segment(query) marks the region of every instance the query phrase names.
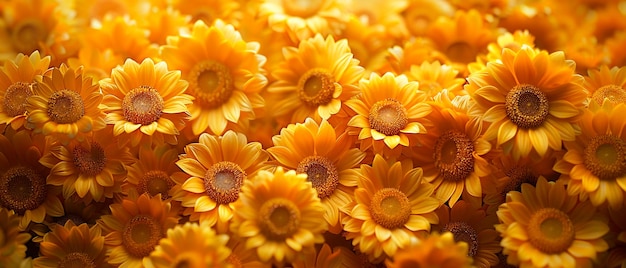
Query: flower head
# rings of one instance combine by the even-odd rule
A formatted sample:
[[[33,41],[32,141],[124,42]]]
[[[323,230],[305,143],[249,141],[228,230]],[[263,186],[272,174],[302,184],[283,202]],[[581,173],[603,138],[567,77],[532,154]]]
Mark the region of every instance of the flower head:
[[[26,233],[20,232],[19,227],[20,219],[18,215],[13,211],[3,207],[0,207],[0,236],[3,240],[0,240],[0,263],[8,266],[15,267],[25,258],[27,247],[26,249],[25,243],[31,238],[30,234]]]
[[[472,267],[472,258],[468,256],[468,244],[462,241],[456,242],[453,233],[449,232],[441,233],[433,232],[426,238],[418,242],[412,242],[411,246],[401,250],[391,259],[386,259],[385,264],[390,268],[413,267],[438,267],[445,268]]]
[[[33,263],[35,267],[45,267],[49,268],[58,267],[68,267],[73,265],[87,268],[104,267],[112,267],[109,265],[105,264],[106,250],[104,243],[105,238],[101,233],[101,229],[99,225],[90,226],[85,223],[76,226],[72,221],[68,221],[63,225],[56,225],[51,232],[45,234],[43,240],[40,244],[41,255],[34,259]]]

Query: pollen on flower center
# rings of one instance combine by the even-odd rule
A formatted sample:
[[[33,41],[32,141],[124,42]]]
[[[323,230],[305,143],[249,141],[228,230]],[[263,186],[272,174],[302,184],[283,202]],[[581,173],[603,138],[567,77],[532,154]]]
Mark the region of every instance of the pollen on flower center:
[[[78,145],[74,148],[72,152],[73,158],[73,162],[76,168],[83,174],[90,176],[94,176],[98,174],[105,168],[107,159],[104,150],[98,142],[92,142],[88,148]]]
[[[388,98],[377,102],[371,107],[369,115],[369,121],[371,128],[379,132],[388,136],[397,135],[401,130],[405,128],[408,123],[407,112],[405,107],[398,101],[392,98]]]
[[[169,198],[169,191],[175,184],[166,173],[160,170],[151,170],[146,172],[140,180],[137,187],[140,189],[141,193],[147,193],[151,196],[156,196],[157,194],[161,194],[161,198],[165,199]]]
[[[301,219],[301,215],[299,209],[292,201],[282,198],[274,198],[265,202],[261,207],[259,211],[260,223],[261,229],[265,236],[272,240],[282,240],[294,234],[298,230]]]
[[[307,72],[299,79],[297,89],[298,87],[298,94],[301,101],[310,106],[317,106],[327,104],[332,100],[335,89],[335,81],[333,75],[324,69],[312,69]]]
[[[66,255],[65,255],[63,259],[59,262],[58,267],[61,268],[95,268],[96,266],[93,259],[87,254],[82,252],[72,252]]]
[[[446,50],[446,54],[453,62],[469,63],[475,60],[477,53],[476,49],[474,47],[463,41],[458,41],[448,46]]]
[[[228,67],[221,63],[213,61],[205,61],[195,65],[190,72],[188,80],[190,84],[189,88],[192,93],[202,105],[207,108],[213,108],[221,106],[224,103],[229,100],[233,92],[234,83]]]
[[[527,129],[534,128],[542,125],[549,113],[549,103],[545,94],[533,85],[524,84],[522,85],[518,85],[511,89],[507,95],[505,100],[506,110],[506,114],[511,121],[519,127]]]
[[[329,197],[335,190],[339,182],[339,176],[335,166],[328,158],[321,156],[308,156],[299,163],[296,171],[299,173],[306,173],[308,181],[312,182],[312,187],[317,190],[319,199]]]
[[[216,163],[207,169],[204,179],[204,184],[206,193],[211,199],[220,204],[227,204],[236,201],[239,197],[240,190],[246,177],[245,171],[238,165],[232,162],[226,161],[222,161],[217,163]]]
[[[132,255],[136,257],[144,257],[151,253],[163,235],[161,229],[161,227],[157,221],[151,217],[146,215],[137,215],[128,222],[124,228],[122,234],[122,242],[125,249]]]
[[[0,205],[14,211],[18,214],[23,215],[25,211],[35,209],[41,205],[45,200],[47,193],[45,177],[42,176],[33,169],[25,166],[16,166],[8,169],[0,178]]]
[[[164,100],[157,90],[149,86],[141,86],[131,90],[123,99],[122,104],[123,115],[126,120],[135,124],[148,125],[158,120],[162,113],[164,106]]]
[[[612,84],[606,85],[601,87],[594,92],[591,98],[598,104],[602,104],[605,99],[608,99],[612,103],[626,103],[626,90],[619,86]]]
[[[575,237],[575,233],[574,226],[568,215],[558,209],[552,208],[541,208],[532,215],[528,224],[528,235],[530,243],[536,248],[547,254],[556,254],[567,251],[567,250],[573,242]]]
[[[47,36],[47,31],[45,27],[41,21],[36,19],[25,19],[16,26],[12,32],[12,42],[14,47],[20,52],[27,54],[31,53],[39,48],[39,42],[44,40]]]
[[[603,135],[592,138],[590,142],[585,149],[584,160],[585,166],[597,177],[604,180],[611,180],[626,175],[626,143],[618,137],[611,135]]]
[[[467,135],[459,131],[453,130],[447,131],[438,138],[436,142],[433,157],[435,161],[435,165],[445,180],[455,182],[461,181],[467,178],[474,169],[474,159],[473,155],[474,149],[474,144]]]
[[[372,198],[370,206],[370,211],[372,219],[378,224],[388,229],[393,229],[402,227],[408,221],[411,214],[411,206],[407,196],[402,192],[395,188],[384,188],[377,191]]]
[[[85,113],[85,109],[83,101],[81,97],[77,92],[69,90],[61,90],[53,93],[50,97],[48,101],[47,115],[49,116],[51,120],[57,123],[62,124],[68,124],[73,123],[77,121],[83,117]]]
[[[22,115],[26,112],[25,104],[28,97],[29,97],[33,94],[29,83],[21,82],[16,82],[8,87],[3,100],[3,109],[6,114],[11,117]]]
[[[304,18],[307,18],[314,15],[321,9],[323,2],[322,0],[283,0],[282,5],[286,13],[292,16]]]
[[[465,222],[450,222],[442,228],[442,232],[451,232],[454,236],[456,242],[462,241],[467,243],[469,247],[468,250],[468,256],[473,257],[478,253],[478,245],[479,247],[478,239],[478,235],[475,229]]]

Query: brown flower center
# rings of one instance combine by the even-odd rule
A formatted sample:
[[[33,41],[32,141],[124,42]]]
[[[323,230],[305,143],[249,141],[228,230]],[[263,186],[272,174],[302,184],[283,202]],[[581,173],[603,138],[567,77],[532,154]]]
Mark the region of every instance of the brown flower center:
[[[385,135],[390,136],[399,134],[401,130],[405,128],[408,123],[407,112],[405,107],[398,101],[392,98],[388,98],[377,102],[372,105],[369,115],[369,121],[371,128]]]
[[[317,106],[327,104],[332,100],[335,89],[335,81],[333,75],[327,71],[323,69],[316,68],[308,71],[299,80],[297,88],[299,97],[302,102],[309,106]]]
[[[529,221],[528,227],[528,235],[530,243],[536,248],[547,254],[556,254],[564,252],[568,249],[573,242],[575,237],[575,232],[574,225],[566,213],[554,208],[541,208],[532,215]]]
[[[147,193],[151,196],[155,196],[161,193],[161,198],[164,200],[170,197],[168,193],[169,191],[175,184],[170,178],[167,173],[160,170],[151,170],[143,174],[143,176],[138,183],[138,187],[141,191],[141,193]]]
[[[468,251],[468,256],[473,257],[478,253],[478,249],[479,245],[478,240],[478,235],[475,229],[465,222],[450,222],[443,227],[441,232],[451,232],[454,236],[455,241],[457,242],[461,241],[466,242],[469,248]]]
[[[73,154],[73,162],[78,171],[83,174],[89,176],[94,176],[98,174],[105,168],[107,160],[104,150],[99,143],[95,142],[91,142],[88,149],[80,145],[75,146],[72,152]]]
[[[606,85],[601,87],[594,92],[591,98],[598,104],[602,104],[605,99],[609,101],[614,104],[622,103],[626,103],[626,90],[623,88],[613,84],[609,84],[611,85]]]
[[[190,72],[188,80],[190,84],[189,88],[192,95],[200,102],[203,107],[210,108],[215,108],[220,106],[227,101],[228,101],[232,94],[234,89],[234,82],[229,70],[228,67],[221,63],[213,61],[205,61],[195,65]]]
[[[127,252],[136,257],[144,257],[150,254],[163,236],[160,224],[150,216],[144,215],[136,215],[128,222],[127,222],[122,232],[122,243]]]
[[[221,161],[208,168],[204,178],[205,190],[207,194],[211,199],[220,204],[227,204],[236,201],[239,197],[240,190],[247,175],[244,170],[241,169],[240,166],[232,162],[226,161]]]
[[[25,105],[27,98],[33,95],[31,87],[29,83],[21,82],[16,82],[8,87],[5,96],[3,100],[3,110],[8,116],[13,117],[25,114],[26,110]]]
[[[161,116],[164,106],[164,102],[162,97],[157,90],[149,86],[140,86],[140,87],[132,89],[124,98],[122,102],[122,107],[123,115],[126,120],[135,124],[148,125],[158,120]]]
[[[528,183],[534,185],[536,184],[538,177],[534,175],[529,167],[523,166],[516,166],[511,168],[504,173],[508,178],[508,179],[502,188],[501,193],[504,198],[505,198],[508,192],[512,191],[516,191],[521,192],[521,185],[524,183]]]
[[[48,103],[47,113],[51,120],[57,123],[62,124],[68,124],[73,123],[77,121],[83,117],[85,113],[85,109],[83,101],[81,97],[77,92],[69,90],[61,90],[53,93],[49,98]]]
[[[325,1],[319,0],[282,0],[282,6],[284,9],[286,14],[297,17],[306,18],[310,17],[316,14],[322,7]]]
[[[31,54],[33,52],[39,48],[39,43],[45,41],[48,35],[48,31],[42,21],[35,19],[25,19],[20,22],[13,28],[11,41],[16,50],[27,55]]]
[[[445,180],[455,182],[464,180],[474,171],[474,159],[473,155],[474,149],[474,144],[466,134],[456,130],[449,130],[438,138],[435,144],[433,157],[435,161],[435,165]]]
[[[230,264],[232,268],[242,268],[243,266],[240,259],[234,254],[232,252],[226,260],[226,262]]]
[[[446,50],[446,54],[451,61],[462,63],[468,63],[472,62],[476,60],[477,51],[476,48],[463,41],[460,41],[453,43],[449,46],[448,46]]]
[[[17,167],[12,167],[5,171],[0,178],[0,205],[11,210],[14,210],[17,214],[22,215],[28,210],[32,210],[38,208],[45,201],[47,193],[45,177],[42,176],[33,169],[29,167],[21,166],[15,166]]]
[[[292,235],[298,230],[301,219],[301,215],[299,209],[292,201],[282,198],[274,198],[265,202],[261,207],[259,212],[260,222],[260,226],[265,236],[272,240],[283,240]]]
[[[591,171],[597,177],[604,180],[613,180],[616,178],[626,175],[626,142],[618,137],[611,135],[602,135],[592,138],[590,142],[585,149],[584,159],[584,163],[587,169]]]
[[[533,85],[524,84],[522,85],[518,85],[509,91],[506,97],[506,114],[511,121],[519,127],[527,129],[533,128],[541,126],[546,119],[549,113],[549,103],[545,94]]]
[[[63,257],[63,258],[58,264],[58,268],[96,268],[94,261],[88,254],[81,252],[71,252]]]
[[[328,158],[321,156],[308,156],[301,161],[296,169],[297,173],[306,173],[308,181],[312,183],[313,188],[317,190],[320,199],[330,196],[335,190],[339,182],[339,176],[335,166]]]
[[[411,206],[407,196],[402,192],[395,188],[384,188],[377,191],[372,198],[371,203],[369,208],[372,219],[378,224],[388,229],[400,228],[407,223],[411,214]]]

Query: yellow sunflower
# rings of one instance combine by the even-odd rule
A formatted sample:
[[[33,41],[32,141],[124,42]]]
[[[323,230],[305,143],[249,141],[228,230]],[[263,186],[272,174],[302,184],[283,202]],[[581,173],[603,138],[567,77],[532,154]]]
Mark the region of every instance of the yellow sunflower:
[[[117,202],[110,205],[111,215],[103,215],[98,223],[102,228],[106,235],[104,244],[108,252],[106,260],[108,263],[122,268],[141,267],[142,262],[146,260],[162,238],[166,237],[166,232],[177,225],[178,221],[178,216],[177,211],[171,209],[170,203],[162,201],[160,196],[151,197],[145,193],[138,196],[129,195],[129,197],[124,198]]]
[[[50,57],[48,56],[42,58],[37,50],[28,56],[20,53],[12,60],[6,60],[0,70],[0,99],[2,102],[0,105],[0,127],[5,128],[3,127],[9,125],[14,129],[18,129],[24,125],[26,117],[26,102],[28,98],[33,95],[32,88],[36,76],[40,75],[48,69],[50,62]]]
[[[395,39],[399,41],[407,39],[410,36],[405,22],[401,14],[409,5],[409,0],[373,0],[371,1],[363,1],[356,3],[349,4],[348,12],[352,14],[362,22],[369,28],[379,28],[379,31],[384,32],[388,35],[390,39]]]
[[[6,27],[8,40],[4,40],[0,46],[0,60],[12,58],[18,53],[29,54],[33,53],[41,49],[43,44],[47,42],[59,18],[56,16],[56,11],[59,5],[58,1],[44,0],[26,0],[24,1],[8,1],[2,4],[2,11],[1,12],[3,20],[2,27]]]
[[[340,218],[345,206],[350,202],[358,178],[350,170],[359,166],[366,154],[357,148],[353,148],[354,140],[345,133],[338,135],[329,122],[323,121],[319,124],[309,117],[303,124],[293,124],[282,129],[279,135],[273,137],[274,146],[267,149],[270,154],[285,168],[294,170],[298,173],[307,173],[307,180],[311,182],[313,187],[317,192],[325,209],[324,218],[328,224],[330,230],[337,233],[341,231]]]
[[[385,66],[381,67],[380,73],[387,72],[391,72],[398,74],[408,73],[414,65],[419,66],[426,62],[433,62],[437,61],[446,64],[448,60],[445,54],[438,51],[432,40],[424,37],[418,37],[407,41],[401,46],[398,45],[388,48],[385,57],[386,61]]]
[[[235,268],[243,267],[248,268],[267,268],[271,267],[271,264],[262,262],[259,260],[258,256],[255,251],[246,249],[245,240],[239,237],[235,236],[231,236],[228,242],[227,246],[231,249],[231,253],[228,257],[225,262],[231,265]]]
[[[143,259],[143,266],[147,268],[192,267],[190,268],[211,267],[236,267],[231,265],[227,261],[231,251],[226,245],[230,237],[225,234],[217,234],[209,225],[199,225],[196,223],[188,222],[183,225],[178,225],[168,230],[166,236],[160,240],[152,252],[148,257]]]
[[[606,99],[613,104],[626,103],[626,67],[614,67],[610,68],[606,65],[603,65],[598,68],[590,69],[588,71],[588,76],[585,76],[584,88],[589,92],[591,100],[601,106]]]
[[[468,63],[468,69],[470,73],[484,71],[488,62],[501,60],[503,48],[507,48],[516,52],[520,50],[524,45],[535,49],[534,40],[535,38],[526,30],[518,30],[513,33],[506,32],[498,36],[496,40],[488,45],[487,48],[488,52],[485,57],[478,57],[476,62]]]
[[[504,48],[501,61],[490,62],[485,71],[471,74],[468,79],[469,83],[465,88],[476,102],[476,109],[484,121],[491,123],[485,133],[485,139],[495,142],[497,147],[501,146],[505,154],[512,154],[515,160],[530,155],[543,157],[549,149],[560,150],[562,146],[562,141],[573,141],[579,132],[575,122],[581,113],[586,101],[586,94],[582,86],[583,78],[574,72],[576,63],[565,59],[562,51],[549,54],[545,51],[537,51],[524,45],[518,52]]]
[[[430,25],[440,17],[453,17],[455,10],[448,0],[410,0],[408,6],[402,13],[407,28],[412,36],[424,36],[427,32]]]
[[[387,161],[378,153],[374,158],[371,166],[365,164],[361,165],[360,171],[356,171],[358,178],[353,202],[347,208],[349,212],[343,223],[346,239],[352,239],[353,246],[358,246],[359,251],[368,255],[370,260],[372,260],[386,256],[393,257],[398,250],[409,246],[412,237],[417,237],[416,232],[429,232],[432,224],[438,223],[438,218],[434,210],[440,206],[441,202],[433,196],[434,187],[423,180],[421,168],[414,168],[410,160],[398,161],[391,160]]]
[[[596,216],[596,208],[589,202],[579,201],[578,196],[568,196],[563,181],[549,182],[541,176],[537,182],[536,187],[529,184],[523,184],[520,192],[512,191],[507,194],[507,202],[499,207],[497,214],[501,224],[494,225],[502,237],[501,246],[509,264],[525,267],[590,267],[592,262],[596,260],[597,254],[608,250],[608,245],[602,237],[609,231],[605,218]]]
[[[291,263],[293,268],[312,268],[343,267],[351,267],[346,265],[342,259],[342,248],[335,249],[331,249],[330,245],[324,243],[320,248],[309,252],[305,252],[304,256]]]
[[[385,263],[388,268],[421,267],[459,268],[467,268],[472,267],[472,258],[468,256],[468,244],[462,241],[456,242],[452,233],[446,232],[441,234],[434,232],[424,239],[412,241],[411,246],[401,250],[391,259],[387,259]]]
[[[372,152],[389,154],[396,148],[408,147],[416,143],[415,138],[426,131],[422,123],[423,118],[431,112],[430,104],[425,103],[426,95],[419,88],[419,83],[414,81],[409,82],[406,76],[402,75],[396,76],[391,73],[385,73],[382,77],[373,72],[368,80],[361,80],[360,85],[362,92],[355,98],[348,100],[345,104],[356,113],[348,122],[348,126],[355,129],[348,132],[353,135],[357,135],[363,151],[371,148]]]
[[[609,206],[615,209],[621,208],[626,190],[626,133],[623,129],[626,125],[623,118],[626,113],[626,104],[619,104],[615,106],[607,102],[600,107],[586,109],[579,123],[581,130],[581,134],[576,136],[576,140],[564,142],[566,152],[553,167],[568,184],[567,192],[571,195],[579,195],[582,200],[589,198],[593,206],[599,206],[607,202]]]
[[[40,244],[40,255],[33,260],[34,267],[48,268],[65,267],[83,267],[87,268],[104,267],[113,267],[105,263],[106,253],[106,249],[104,246],[105,239],[102,235],[100,226],[96,225],[90,226],[85,223],[76,226],[72,221],[68,221],[63,225],[56,225],[51,232],[47,233]]]
[[[448,93],[455,95],[465,95],[466,93],[463,89],[463,84],[465,83],[465,79],[458,76],[458,71],[448,65],[442,64],[438,61],[430,62],[425,61],[418,65],[411,66],[409,70],[404,73],[410,81],[418,81],[420,86],[418,90],[424,91],[431,100],[444,89],[446,89]]]
[[[307,117],[327,119],[332,115],[339,113],[342,108],[342,104],[359,93],[358,82],[362,77],[364,70],[359,64],[358,60],[354,59],[347,41],[343,39],[336,42],[331,35],[325,38],[318,34],[311,38],[301,41],[298,47],[290,47],[283,49],[284,61],[274,68],[272,75],[276,81],[268,87],[268,92],[274,94],[284,94],[282,98],[273,104],[275,107],[273,112],[276,116],[289,115],[292,123],[302,123]]]
[[[339,36],[336,36],[336,39],[346,39],[351,52],[355,59],[359,61],[359,65],[365,67],[364,76],[369,76],[369,72],[375,72],[384,73],[383,68],[386,64],[387,49],[399,43],[398,41],[391,38],[389,33],[383,27],[369,27],[367,23],[361,20],[354,14],[349,14],[345,28]]]
[[[205,24],[210,25],[214,23],[218,19],[231,24],[235,24],[242,19],[243,13],[241,12],[243,3],[249,4],[249,3],[237,1],[208,0],[173,0],[171,4],[173,8],[183,14],[191,17],[192,24],[198,20],[202,20]],[[251,0],[246,2],[252,2]]]
[[[128,174],[122,186],[122,192],[127,193],[133,188],[139,194],[147,193],[151,196],[155,196],[160,193],[162,199],[166,200],[172,198],[174,192],[173,188],[176,184],[171,177],[175,172],[181,171],[175,164],[178,159],[178,149],[168,144],[162,144],[151,146],[143,146],[139,148],[137,161],[133,163],[127,168]]]
[[[31,238],[30,234],[19,231],[20,216],[16,215],[13,211],[0,206],[0,238],[2,238],[0,241],[0,264],[6,265],[8,267],[17,267],[21,261],[25,258],[27,248],[24,244]]]
[[[90,77],[95,81],[100,81],[101,79],[108,78],[112,69],[123,62],[123,57],[114,53],[112,49],[108,49],[101,51],[91,47],[83,47],[75,56],[68,59],[66,64],[71,68],[76,69],[82,67],[83,69],[83,76]]]
[[[191,221],[196,221],[216,228],[218,232],[223,233],[227,231],[235,210],[234,202],[241,198],[241,189],[245,182],[254,176],[259,170],[263,168],[269,156],[262,148],[260,143],[256,142],[248,143],[245,135],[229,130],[222,136],[213,136],[205,133],[200,136],[199,142],[188,144],[176,164],[183,172],[174,173],[171,177],[177,185],[173,189],[174,193],[173,200],[181,201],[184,208],[183,215],[189,215]]]
[[[155,63],[149,58],[139,63],[129,58],[124,64],[113,69],[111,73],[111,78],[106,78],[100,81],[104,97],[102,104],[106,113],[106,123],[114,126],[114,136],[120,136],[123,145],[129,140],[132,146],[137,146],[142,140],[150,142],[176,144],[176,137],[180,132],[189,118],[188,106],[192,103],[193,97],[184,93],[188,85],[187,81],[181,79],[181,71],[169,71],[166,61]]]
[[[202,20],[195,23],[190,34],[168,38],[168,45],[162,46],[161,55],[171,68],[181,70],[183,79],[189,81],[188,93],[195,98],[194,103],[189,106],[191,125],[190,129],[196,137],[205,131],[220,136],[225,130],[244,127],[264,105],[264,101],[259,93],[268,84],[262,68],[266,60],[264,56],[257,53],[259,49],[259,43],[243,41],[239,32],[232,26],[218,20],[211,26],[207,26]]]
[[[327,224],[321,220],[324,214],[324,208],[311,183],[306,181],[306,174],[298,174],[293,170],[285,172],[282,167],[278,167],[273,173],[265,170],[259,171],[255,178],[245,181],[241,191],[242,195],[235,204],[234,215],[231,225],[231,231],[246,241],[246,249],[255,251],[261,261],[280,264],[293,261],[299,253],[313,249],[315,243],[322,243],[324,239],[322,233],[326,231]]]

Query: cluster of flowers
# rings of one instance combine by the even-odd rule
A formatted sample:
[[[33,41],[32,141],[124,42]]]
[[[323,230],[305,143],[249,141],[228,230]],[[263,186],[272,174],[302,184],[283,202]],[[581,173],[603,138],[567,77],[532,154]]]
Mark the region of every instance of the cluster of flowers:
[[[626,1],[612,0],[537,1],[529,0],[315,0],[305,1],[289,0],[6,0],[0,2],[0,267],[363,267],[592,267],[626,267],[626,95]]]

